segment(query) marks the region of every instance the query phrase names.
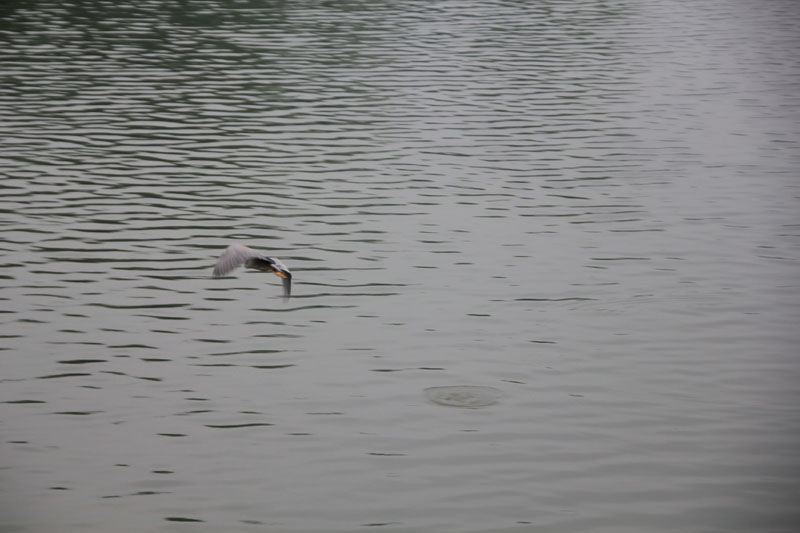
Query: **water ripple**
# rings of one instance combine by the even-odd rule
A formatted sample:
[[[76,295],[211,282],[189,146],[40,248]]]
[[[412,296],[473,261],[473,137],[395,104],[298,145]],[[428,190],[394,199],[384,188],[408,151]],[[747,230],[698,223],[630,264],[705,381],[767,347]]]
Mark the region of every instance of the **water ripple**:
[[[109,521],[203,522],[225,531],[245,527],[348,532],[359,526],[492,531],[524,525],[556,531],[786,530],[800,519],[789,497],[797,480],[787,465],[796,461],[797,231],[800,118],[797,4],[610,0],[337,2],[233,0],[93,2],[43,0],[0,5],[0,238],[3,411],[9,478],[26,496],[0,529],[107,531]],[[216,257],[231,242],[244,242],[284,261],[294,271],[294,295],[286,304],[271,290],[276,278],[240,269],[222,281],[210,277]],[[504,396],[488,409],[440,409],[423,392],[476,382]],[[100,496],[114,504],[99,514],[83,504]]]

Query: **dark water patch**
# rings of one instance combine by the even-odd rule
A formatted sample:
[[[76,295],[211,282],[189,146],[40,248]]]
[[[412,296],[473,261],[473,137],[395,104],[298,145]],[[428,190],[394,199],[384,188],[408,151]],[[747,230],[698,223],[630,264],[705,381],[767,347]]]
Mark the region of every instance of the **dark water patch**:
[[[257,355],[282,353],[286,350],[272,349],[257,349],[253,350],[249,350],[230,352],[221,352],[211,353],[207,355],[217,357],[222,357],[234,355],[249,355],[253,354]],[[248,324],[259,324],[256,322],[251,322]]]
[[[55,374],[49,375],[39,376],[35,379],[56,379],[72,377],[89,376],[93,374],[87,373],[64,373],[60,374]]]
[[[447,369],[441,367],[409,367],[405,368],[386,368],[370,369],[371,372],[384,373],[391,373],[409,371],[417,370],[432,371],[442,371]]]
[[[392,457],[404,457],[407,455],[402,453],[380,452],[369,452],[366,454],[371,456]]]
[[[136,316],[146,318],[151,318],[159,320],[191,320],[191,317],[175,316],[167,316],[151,315],[137,314]]]
[[[593,301],[598,301],[594,298],[578,297],[554,298],[544,298],[526,297],[521,298],[515,298],[514,301],[533,302],[570,302]]]
[[[206,424],[205,427],[219,429],[233,429],[253,427],[261,427],[272,426],[275,424],[269,423],[245,423],[241,424],[218,425],[210,424]]]
[[[90,303],[86,305],[118,310],[131,309],[152,309],[175,308],[183,308],[188,306],[190,304],[148,304],[126,305],[113,304],[95,303]]]
[[[76,365],[81,364],[106,363],[109,361],[103,359],[73,359],[71,360],[59,360],[58,363],[63,364],[72,364]]]
[[[610,257],[606,258],[596,257],[592,257],[591,260],[596,261],[650,261],[650,258],[642,257]]]
[[[24,296],[37,297],[48,297],[53,298],[70,299],[73,297],[66,295],[62,295],[46,293],[26,293],[28,294],[24,294]],[[55,287],[58,288],[63,288],[61,287]]]
[[[356,305],[341,305],[337,306],[329,305],[308,305],[304,306],[287,308],[253,308],[252,311],[263,312],[273,312],[282,313],[314,310],[341,309],[349,309],[357,307]]]
[[[108,345],[108,349],[149,349],[153,350],[158,349],[157,347],[143,344],[127,344],[123,345]],[[164,333],[157,331],[152,331],[158,333]]]

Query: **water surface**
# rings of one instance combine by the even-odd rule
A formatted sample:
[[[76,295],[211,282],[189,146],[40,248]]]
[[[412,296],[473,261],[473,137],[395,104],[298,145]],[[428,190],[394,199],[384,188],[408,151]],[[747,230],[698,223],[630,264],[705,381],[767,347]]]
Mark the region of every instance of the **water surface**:
[[[0,177],[2,366],[0,372],[1,529],[11,531],[395,531],[680,532],[791,531],[798,522],[798,265],[800,261],[800,64],[797,2],[629,0],[315,2],[311,1],[67,2],[7,2],[0,10]],[[280,258],[294,273],[293,298],[284,305],[278,277],[244,270],[219,281],[209,275],[219,253],[235,241]],[[425,397],[432,388],[465,386],[497,390],[496,403],[456,410]]]

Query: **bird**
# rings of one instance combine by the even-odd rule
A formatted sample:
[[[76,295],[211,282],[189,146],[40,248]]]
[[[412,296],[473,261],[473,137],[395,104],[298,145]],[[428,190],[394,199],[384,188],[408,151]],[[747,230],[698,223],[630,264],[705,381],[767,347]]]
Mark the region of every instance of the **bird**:
[[[232,244],[226,248],[218,260],[211,275],[215,278],[223,277],[237,268],[243,265],[247,268],[271,272],[282,279],[284,300],[290,299],[291,291],[291,285],[292,275],[288,268],[277,258],[268,257],[246,246],[239,244]]]

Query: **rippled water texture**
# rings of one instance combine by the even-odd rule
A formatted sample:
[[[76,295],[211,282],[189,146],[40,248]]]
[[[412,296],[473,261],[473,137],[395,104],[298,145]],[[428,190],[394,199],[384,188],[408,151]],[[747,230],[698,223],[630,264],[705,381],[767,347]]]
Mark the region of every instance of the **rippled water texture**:
[[[800,226],[800,3],[793,0],[310,1],[9,1],[0,5],[0,321],[0,530],[17,532],[296,531],[387,531],[686,532],[791,532],[800,523],[798,382]],[[241,270],[214,280],[210,271],[223,248],[236,241],[278,258],[294,272],[292,299],[284,304],[277,276]],[[466,385],[497,390],[496,403],[471,410],[431,402],[430,389]]]

